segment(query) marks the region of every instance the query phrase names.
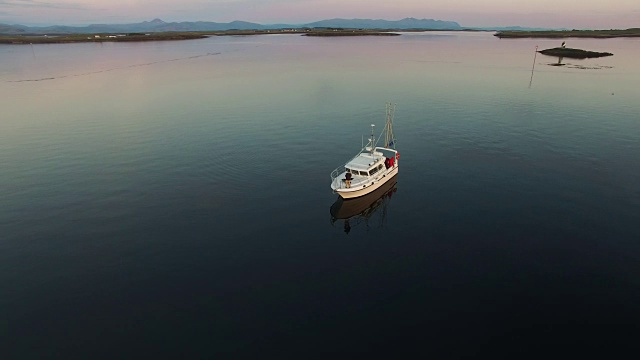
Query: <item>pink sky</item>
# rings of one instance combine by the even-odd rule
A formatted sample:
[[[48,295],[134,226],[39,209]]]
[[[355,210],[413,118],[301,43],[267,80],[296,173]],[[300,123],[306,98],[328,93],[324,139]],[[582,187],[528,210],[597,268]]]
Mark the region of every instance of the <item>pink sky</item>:
[[[0,0],[0,23],[19,24],[53,24],[76,25],[96,23],[118,23],[137,22],[159,18],[168,21],[204,21],[227,22],[235,20],[242,20],[266,24],[280,23],[299,24],[332,18],[371,18],[393,20],[409,17],[456,21],[463,26],[512,26],[570,28],[621,28],[640,27],[640,0],[539,0],[527,2],[508,0],[395,0],[391,1],[357,0],[135,0]]]

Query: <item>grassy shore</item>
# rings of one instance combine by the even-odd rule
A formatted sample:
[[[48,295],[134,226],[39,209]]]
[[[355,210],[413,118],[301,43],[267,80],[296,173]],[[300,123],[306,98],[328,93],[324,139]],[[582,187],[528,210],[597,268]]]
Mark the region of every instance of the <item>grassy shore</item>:
[[[495,34],[494,35],[500,38],[567,38],[571,37],[580,38],[606,38],[629,37],[640,37],[640,28],[630,28],[632,29],[620,30],[577,30],[555,31],[500,31]]]
[[[0,35],[0,44],[42,44],[65,43],[94,42],[126,42],[149,41],[179,40],[198,39],[206,37],[206,35],[199,33],[182,33],[172,32],[170,33],[158,33],[144,34],[140,33],[120,34],[80,34],[58,35]]]
[[[96,34],[77,34],[55,35],[0,35],[0,44],[41,44],[93,42],[96,43],[107,42],[163,41],[172,40],[178,40],[199,39],[211,36],[242,36],[276,34],[300,34],[308,36],[388,36],[399,35],[389,30],[338,29],[281,29],[277,30],[236,30],[193,32],[136,33],[120,34],[112,34],[108,33]]]

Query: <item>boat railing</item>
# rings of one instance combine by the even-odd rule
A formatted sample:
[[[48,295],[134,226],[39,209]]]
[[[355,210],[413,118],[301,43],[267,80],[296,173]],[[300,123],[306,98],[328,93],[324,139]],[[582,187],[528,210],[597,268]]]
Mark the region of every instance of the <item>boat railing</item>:
[[[343,184],[345,186],[347,185],[342,182],[338,178],[342,172],[343,173],[345,170],[344,166],[342,166],[337,168],[331,172],[331,182],[335,192],[335,190],[343,188]]]
[[[332,182],[343,172],[344,172],[345,167],[344,166],[340,166],[331,172],[331,176]]]

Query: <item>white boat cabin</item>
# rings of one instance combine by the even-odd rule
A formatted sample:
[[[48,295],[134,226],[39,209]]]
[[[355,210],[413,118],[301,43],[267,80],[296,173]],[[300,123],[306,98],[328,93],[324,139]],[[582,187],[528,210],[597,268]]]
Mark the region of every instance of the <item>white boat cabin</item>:
[[[344,169],[338,177],[344,183],[336,188],[350,188],[359,187],[368,183],[373,178],[379,178],[375,175],[382,175],[387,169],[395,167],[397,151],[390,149],[382,148],[378,148],[372,153],[370,148],[365,148],[362,152],[345,164]]]

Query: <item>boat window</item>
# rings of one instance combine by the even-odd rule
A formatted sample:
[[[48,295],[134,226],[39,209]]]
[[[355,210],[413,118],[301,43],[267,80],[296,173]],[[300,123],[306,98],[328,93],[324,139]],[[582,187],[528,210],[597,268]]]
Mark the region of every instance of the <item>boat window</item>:
[[[351,173],[352,172],[351,169],[347,168],[345,168],[345,172],[347,173]]]
[[[376,173],[377,171],[378,173],[378,168],[374,168],[370,170],[370,174],[372,175]]]
[[[381,170],[382,168],[382,164],[379,164],[378,166],[378,170]]]

